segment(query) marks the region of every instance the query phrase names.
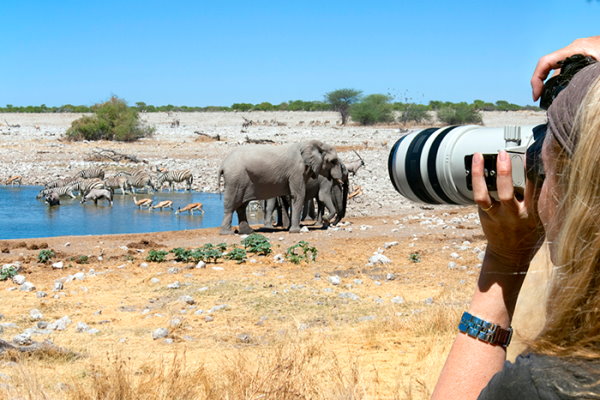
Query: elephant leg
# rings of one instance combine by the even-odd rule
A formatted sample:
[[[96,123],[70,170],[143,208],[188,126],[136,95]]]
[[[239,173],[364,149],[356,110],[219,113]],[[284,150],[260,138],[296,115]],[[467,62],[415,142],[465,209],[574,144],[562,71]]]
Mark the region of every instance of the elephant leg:
[[[267,227],[272,228],[273,226],[273,211],[275,210],[277,199],[275,198],[271,198],[265,201],[265,203],[264,226]]]
[[[287,197],[288,196],[280,196],[279,199],[280,222],[280,225],[286,229],[289,229],[291,221],[290,220],[290,202]]]
[[[334,217],[336,213],[336,209],[333,203],[332,196],[332,185],[328,182],[322,186],[319,191],[319,200],[327,209],[328,213],[326,216],[322,216],[323,221],[323,225],[329,225],[329,221]]]
[[[305,183],[302,176],[298,179],[294,180],[290,179],[290,191],[292,198],[291,216],[290,217],[291,223],[289,231],[291,233],[296,233],[300,232],[300,222],[302,211],[304,205],[305,191]]]
[[[236,210],[238,217],[239,223],[239,227],[238,229],[240,234],[250,234],[254,232],[254,230],[250,227],[248,222],[247,220],[246,209],[249,202],[245,202]]]
[[[220,234],[223,235],[228,234],[232,234],[234,233],[231,226],[232,224],[233,212],[235,208],[233,203],[232,194],[226,191],[224,197],[224,214],[221,226]]]

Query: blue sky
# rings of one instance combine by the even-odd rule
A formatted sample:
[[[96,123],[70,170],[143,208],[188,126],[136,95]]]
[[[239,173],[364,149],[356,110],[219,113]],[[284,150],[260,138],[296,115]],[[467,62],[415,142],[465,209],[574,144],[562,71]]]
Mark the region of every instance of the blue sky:
[[[539,57],[569,43],[576,38],[600,34],[600,2],[584,0],[435,1],[431,0],[401,1],[324,1],[280,2],[231,0],[226,2],[188,1],[79,1],[3,0],[0,10],[0,104],[31,105],[93,104],[117,95],[132,104],[139,101],[157,105],[166,104],[200,106],[266,101],[276,104],[290,100],[323,100],[324,93],[341,88],[356,88],[366,93],[390,93],[398,101],[409,100],[422,103],[432,100],[463,101],[504,99],[518,104],[533,104],[528,80]]]

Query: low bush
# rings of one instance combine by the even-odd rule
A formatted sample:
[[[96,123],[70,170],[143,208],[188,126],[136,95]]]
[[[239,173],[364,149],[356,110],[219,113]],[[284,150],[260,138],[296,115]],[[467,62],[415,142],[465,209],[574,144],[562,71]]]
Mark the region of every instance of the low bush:
[[[192,254],[192,250],[181,248],[174,248],[169,252],[174,254],[174,257],[175,261],[183,262],[187,262],[193,259]]]
[[[168,253],[167,251],[159,250],[150,250],[146,258],[146,261],[151,262],[162,262],[166,261],[166,257]]]
[[[367,96],[360,102],[352,105],[350,112],[353,121],[360,123],[362,125],[371,125],[377,123],[381,123],[392,122],[394,119],[392,111],[393,111],[393,107],[391,103],[391,97],[386,95],[378,94],[374,94]]]
[[[288,248],[285,255],[285,259],[295,264],[298,264],[303,261],[308,262],[312,261],[316,261],[317,254],[318,252],[316,248],[309,245],[309,243],[305,241],[301,241],[296,244]]]
[[[37,258],[39,263],[48,263],[55,255],[54,251],[50,249],[42,249],[38,254],[38,258]]]
[[[239,263],[243,263],[245,262],[247,258],[247,254],[245,249],[239,248],[235,248],[230,251],[224,255],[225,259],[237,261],[238,265]]]
[[[407,123],[411,122],[418,123],[428,122],[432,119],[428,111],[428,107],[424,105],[416,104],[409,104],[397,120],[402,123]]]
[[[437,112],[437,118],[442,122],[449,125],[474,124],[482,124],[482,118],[480,112],[474,107],[465,103],[460,103],[449,107],[440,108]]]
[[[242,240],[242,244],[246,250],[246,251],[260,255],[267,255],[272,252],[271,245],[268,239],[263,235],[257,233],[253,233]]]
[[[2,281],[13,278],[17,273],[17,268],[13,266],[8,266],[10,267],[3,267],[0,271],[0,281]]]
[[[74,121],[66,133],[67,139],[76,141],[81,140],[110,140],[130,142],[153,134],[154,129],[143,125],[139,121],[137,108],[132,108],[128,107],[125,101],[116,97],[112,97],[109,101],[101,104],[94,105],[92,109],[95,115],[91,116],[86,116]]]

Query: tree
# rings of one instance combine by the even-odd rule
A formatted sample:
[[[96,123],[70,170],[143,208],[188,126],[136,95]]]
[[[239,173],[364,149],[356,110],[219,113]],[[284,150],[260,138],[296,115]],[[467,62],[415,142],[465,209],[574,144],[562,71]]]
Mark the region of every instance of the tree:
[[[390,122],[394,120],[392,113],[393,107],[390,102],[392,99],[390,96],[381,94],[372,94],[367,96],[359,103],[354,104],[351,108],[351,114],[353,119],[363,125],[370,125],[381,122]]]
[[[352,89],[339,89],[331,92],[326,93],[325,96],[326,102],[330,104],[334,110],[340,112],[342,120],[342,125],[345,125],[347,121],[351,105],[358,102],[363,91]]]

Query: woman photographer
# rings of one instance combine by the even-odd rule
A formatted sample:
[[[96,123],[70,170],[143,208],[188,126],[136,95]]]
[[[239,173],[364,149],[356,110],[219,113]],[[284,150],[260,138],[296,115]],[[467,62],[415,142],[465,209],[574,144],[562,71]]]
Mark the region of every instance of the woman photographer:
[[[548,110],[548,128],[542,148],[544,174],[540,176],[541,188],[532,181],[528,182],[524,200],[515,198],[511,174],[511,163],[505,151],[499,154],[497,165],[498,201],[490,197],[483,176],[483,160],[481,155],[474,156],[472,169],[474,197],[478,205],[482,227],[488,241],[477,289],[459,327],[460,331],[453,345],[433,395],[433,399],[600,399],[600,218],[598,214],[600,207],[600,63],[594,63],[578,71],[564,90],[550,94],[553,101]],[[550,284],[545,325],[524,354],[518,357],[514,364],[505,362],[507,345],[511,335],[510,325],[517,297],[532,258],[546,234],[552,261],[555,266]]]

